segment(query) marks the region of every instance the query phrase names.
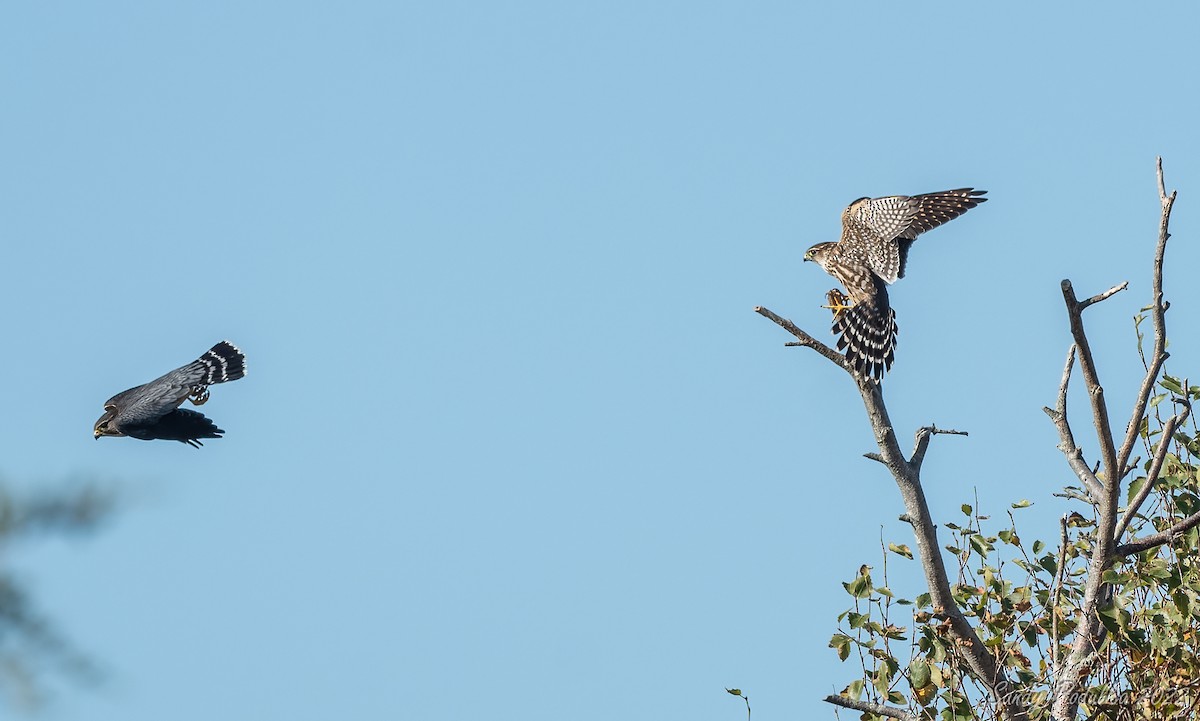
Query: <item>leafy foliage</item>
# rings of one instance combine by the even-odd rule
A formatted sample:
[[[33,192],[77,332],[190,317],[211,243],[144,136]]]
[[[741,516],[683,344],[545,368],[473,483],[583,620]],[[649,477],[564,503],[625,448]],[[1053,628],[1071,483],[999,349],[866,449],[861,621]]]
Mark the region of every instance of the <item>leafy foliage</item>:
[[[952,586],[954,601],[975,627],[985,646],[1016,682],[1013,691],[1026,701],[1032,719],[1050,719],[1049,704],[1060,664],[1073,642],[1089,573],[1088,563],[1097,527],[1094,506],[1089,504],[1062,517],[1058,542],[1026,541],[1018,531],[1017,515],[1030,501],[1013,503],[1002,529],[989,531],[996,523],[969,503],[961,506],[961,517],[942,525],[952,533],[944,549],[958,561],[957,583]],[[1101,576],[1108,592],[1099,613],[1108,634],[1090,658],[1090,674],[1080,709],[1088,718],[1110,720],[1197,718],[1200,714],[1200,531],[1195,526],[1162,545],[1117,559]],[[887,586],[887,551],[910,560],[906,547],[887,544],[881,585],[877,585],[868,565],[843,585],[854,604],[838,617],[839,627],[829,644],[843,662],[855,657],[863,672],[840,692],[844,697],[905,709],[916,718],[955,721],[1001,718],[995,702],[970,676],[949,630],[949,619],[922,593],[910,601],[896,597]],[[1162,444],[1169,444],[1163,467],[1149,497],[1129,524],[1125,543],[1166,530],[1200,510],[1200,427],[1162,437],[1165,410],[1200,400],[1200,387],[1166,375],[1141,427],[1145,457],[1152,460]],[[1146,460],[1128,488],[1127,503],[1144,487],[1152,461]],[[1062,495],[1080,502],[1088,497],[1082,488],[1067,487]],[[884,718],[867,712],[862,719]]]

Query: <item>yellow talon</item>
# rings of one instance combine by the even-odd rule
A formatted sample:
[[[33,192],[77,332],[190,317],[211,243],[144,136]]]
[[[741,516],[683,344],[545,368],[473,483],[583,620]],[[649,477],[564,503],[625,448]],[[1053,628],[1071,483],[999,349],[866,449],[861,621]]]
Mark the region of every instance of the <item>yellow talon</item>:
[[[835,314],[839,314],[854,307],[854,304],[849,297],[835,289],[827,292],[827,304],[820,307],[833,310]]]

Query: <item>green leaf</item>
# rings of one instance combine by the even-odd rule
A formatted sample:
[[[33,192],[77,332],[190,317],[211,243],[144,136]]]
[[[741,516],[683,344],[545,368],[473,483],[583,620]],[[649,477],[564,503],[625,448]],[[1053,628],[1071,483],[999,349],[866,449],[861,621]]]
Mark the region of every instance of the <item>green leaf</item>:
[[[1164,373],[1163,379],[1159,383],[1159,385],[1167,390],[1181,395],[1184,393],[1181,382],[1178,379]]]
[[[829,647],[836,649],[838,656],[841,661],[845,661],[849,656],[852,639],[844,634],[839,633],[835,633],[829,643]]]
[[[911,662],[909,668],[909,677],[911,685],[915,689],[925,688],[930,682],[930,669],[926,660],[918,657]]]
[[[1132,481],[1129,486],[1127,494],[1127,503],[1133,499],[1144,485],[1148,479],[1144,476],[1140,476]]]
[[[1027,499],[1023,499],[1016,503],[1011,504],[1012,509],[1017,509],[1026,508],[1035,504]]]
[[[742,690],[734,688],[735,689],[726,688],[725,690],[732,695],[738,696],[742,696]]]
[[[1035,540],[1032,545],[1032,552],[1035,556],[1039,554],[1044,550],[1045,546],[1043,542],[1039,540]]]
[[[967,504],[962,504],[961,509],[962,513],[967,516],[970,517],[972,513],[973,509],[971,505]]]
[[[846,689],[842,693],[842,695],[856,701],[861,699],[864,685],[864,681],[861,679],[857,679],[849,684]]]
[[[986,556],[994,547],[981,535],[977,534],[970,537],[970,545],[980,554]]]
[[[865,598],[869,597],[871,590],[871,580],[869,576],[861,576],[849,583],[842,583],[849,594],[856,598]]]
[[[899,544],[889,543],[887,548],[891,551],[908,559],[913,559],[913,555],[908,545],[904,544]]]

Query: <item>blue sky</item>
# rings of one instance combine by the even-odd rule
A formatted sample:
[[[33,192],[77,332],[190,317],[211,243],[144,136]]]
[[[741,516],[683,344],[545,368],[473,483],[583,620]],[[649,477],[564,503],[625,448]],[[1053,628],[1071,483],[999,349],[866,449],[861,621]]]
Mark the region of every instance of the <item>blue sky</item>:
[[[859,563],[878,564],[880,539],[910,543],[892,481],[861,453],[874,449],[858,396],[842,374],[751,311],[760,303],[828,339],[827,276],[800,261],[808,245],[836,238],[840,211],[854,197],[984,187],[992,201],[918,241],[892,295],[902,334],[886,397],[902,438],[929,421],[970,431],[970,438],[937,438],[924,469],[936,519],[952,521],[965,500],[1001,515],[1010,501],[1031,498],[1021,535],[1048,538],[1066,505],[1049,494],[1072,480],[1041,407],[1053,401],[1069,338],[1057,283],[1070,276],[1082,297],[1129,279],[1131,290],[1088,312],[1118,428],[1138,371],[1130,318],[1146,302],[1158,212],[1153,158],[1165,157],[1168,186],[1180,188],[1167,281],[1175,332],[1170,370],[1200,377],[1197,342],[1185,332],[1200,314],[1193,284],[1200,189],[1194,7],[1003,8],[995,4],[587,3],[217,2],[19,3],[0,10],[0,233],[7,251],[0,292],[6,323],[2,477],[18,488],[55,487],[70,478],[94,478],[123,490],[128,505],[98,537],[25,546],[15,562],[61,629],[104,664],[110,680],[99,688],[60,687],[50,719],[356,718],[739,719],[745,709],[721,687],[745,688],[758,718],[833,717],[819,699],[854,677],[826,646]],[[228,434],[202,448],[90,436],[106,397],[188,361],[224,337],[246,351],[249,376],[215,390],[205,410]],[[895,558],[893,588],[910,597],[919,591],[913,567]]]

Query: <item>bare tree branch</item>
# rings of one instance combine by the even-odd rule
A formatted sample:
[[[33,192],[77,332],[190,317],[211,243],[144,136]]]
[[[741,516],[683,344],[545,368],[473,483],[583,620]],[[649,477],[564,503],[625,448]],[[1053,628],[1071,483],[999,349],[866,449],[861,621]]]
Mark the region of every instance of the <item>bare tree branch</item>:
[[[1114,551],[1114,556],[1122,558],[1137,553],[1171,542],[1182,533],[1200,524],[1200,511],[1178,522],[1166,530],[1119,546]]]
[[[867,379],[855,376],[879,449],[879,460],[889,468],[901,493],[909,523],[913,528],[918,553],[935,613],[942,614],[949,620],[951,633],[961,642],[960,650],[974,677],[991,693],[1001,712],[1001,719],[1027,720],[1028,714],[1023,701],[1016,695],[1004,669],[986,649],[953,597],[933,522],[921,483],[919,462],[905,461],[883,400],[881,386]],[[927,445],[933,431],[931,427],[918,432],[918,450]]]
[[[1162,297],[1162,269],[1171,208],[1176,194],[1166,195],[1159,157],[1157,173],[1162,212],[1153,270],[1153,301],[1151,307],[1155,330],[1155,347],[1133,409],[1120,450],[1116,450],[1104,396],[1081,317],[1082,310],[1092,303],[1077,301],[1069,279],[1062,282],[1062,289],[1083,375],[1091,402],[1093,419],[1104,469],[1101,494],[1096,505],[1097,518],[1083,598],[1079,610],[1074,642],[1066,660],[1059,669],[1050,717],[1061,720],[1074,719],[1077,714],[1081,690],[1091,672],[1087,659],[1099,647],[1106,634],[1098,614],[1101,604],[1107,599],[1109,588],[1102,580],[1113,559],[1168,542],[1174,535],[1200,523],[1200,515],[1186,519],[1167,531],[1117,548],[1118,514],[1122,480],[1130,467],[1128,460],[1136,443],[1145,409],[1166,357],[1165,312],[1168,306]],[[1094,297],[1101,300],[1117,291],[1111,290]]]
[[[1102,301],[1121,291],[1127,289],[1128,285],[1128,280],[1117,285],[1102,293],[1098,294],[1079,303],[1079,308],[1081,311],[1094,304]]]
[[[788,343],[789,346],[801,346],[813,349],[847,372],[853,374],[852,368],[847,362],[842,354],[822,343],[796,326],[789,320],[781,317],[764,307],[756,306],[754,311],[778,324],[798,339],[798,343]]]
[[[1120,469],[1123,465],[1118,463],[1104,395],[1082,320],[1083,305],[1077,300],[1070,280],[1063,280],[1061,286],[1082,373],[1091,403],[1094,425],[1105,473],[1101,483],[1101,491],[1096,499],[1097,524],[1079,620],[1071,650],[1060,669],[1051,716],[1056,719],[1074,719],[1078,708],[1078,692],[1089,672],[1082,662],[1087,655],[1096,649],[1106,633],[1097,611],[1106,592],[1101,577],[1111,564],[1120,487]],[[1077,465],[1083,460],[1077,448],[1066,453],[1071,466],[1082,479]],[[1064,437],[1066,417],[1055,412],[1050,414],[1060,429],[1060,438]]]
[[[1075,442],[1067,413],[1067,394],[1071,373],[1075,359],[1077,346],[1073,344],[1069,347],[1055,410],[1044,406],[1043,411],[1051,418],[1058,430],[1060,437],[1059,450],[1063,452],[1070,466],[1090,494],[1089,503],[1098,503],[1103,494],[1102,485],[1084,459],[1081,450]]]
[[[1166,244],[1170,236],[1169,229],[1170,214],[1177,195],[1176,191],[1166,194],[1162,168],[1162,160],[1160,156],[1155,164],[1161,209],[1160,224],[1153,269],[1151,312],[1155,335],[1154,349],[1142,385],[1136,398],[1119,456],[1121,468],[1125,466],[1137,440],[1140,426],[1148,402],[1163,365],[1170,355],[1165,351],[1167,341],[1165,323],[1165,313],[1170,304],[1163,301],[1162,274]]]
[[[912,460],[905,459],[883,400],[881,384],[855,373],[840,354],[816,340],[787,320],[762,307],[756,307],[755,311],[778,324],[798,339],[801,345],[812,348],[848,372],[855,381],[863,401],[879,452],[866,455],[889,468],[900,491],[905,507],[907,520],[913,529],[917,551],[929,591],[934,613],[948,620],[951,635],[958,640],[959,650],[971,674],[993,697],[1002,719],[1013,721],[1027,721],[1028,713],[1024,700],[1017,694],[1003,667],[986,648],[954,599],[933,522],[920,480],[920,470],[931,436],[940,433],[967,434],[956,431],[943,431],[931,425],[918,431]],[[842,706],[905,719],[916,719],[906,712],[879,705],[849,706],[849,699],[832,695],[825,700]]]
[[[933,424],[928,425],[917,430],[914,451],[911,458],[910,463],[914,472],[919,473],[932,436],[940,434],[968,436],[969,432],[946,429],[939,429]]]
[[[1169,450],[1175,432],[1178,427],[1187,417],[1191,411],[1190,403],[1184,400],[1185,408],[1165,421],[1159,440],[1159,444],[1147,473],[1146,481],[1128,505],[1115,530],[1115,540],[1119,542],[1142,505],[1157,483],[1164,461]]]
[[[1106,492],[1111,494],[1118,480],[1116,473],[1124,464],[1117,464],[1117,454],[1113,439],[1103,388],[1100,382],[1094,359],[1082,320],[1083,305],[1076,298],[1073,286],[1069,280],[1062,280],[1061,287],[1067,309],[1080,367],[1090,400],[1093,414],[1093,420],[1101,450],[1101,461],[1107,476],[1104,486]]]
[[[1060,550],[1053,589],[1050,610],[1052,617],[1051,640],[1051,666],[1054,680],[1056,684],[1060,676],[1059,611],[1062,585],[1064,577],[1068,547],[1067,527],[1069,515],[1065,513],[1060,519]]]
[[[830,695],[825,697],[824,701],[831,704],[852,710],[884,716],[905,721],[919,721],[919,717],[898,709],[866,701],[857,701],[838,695]]]

